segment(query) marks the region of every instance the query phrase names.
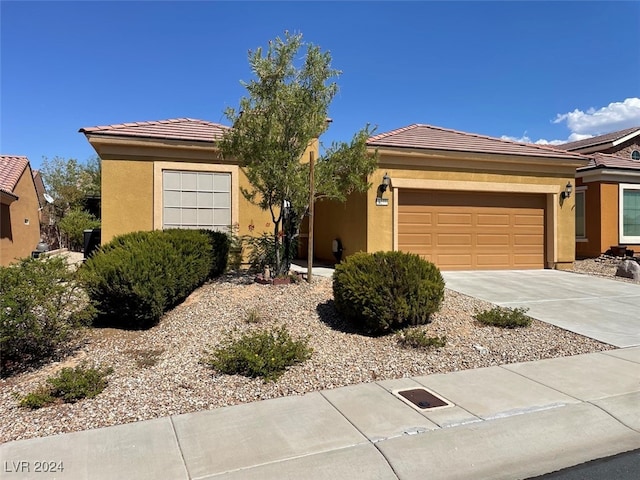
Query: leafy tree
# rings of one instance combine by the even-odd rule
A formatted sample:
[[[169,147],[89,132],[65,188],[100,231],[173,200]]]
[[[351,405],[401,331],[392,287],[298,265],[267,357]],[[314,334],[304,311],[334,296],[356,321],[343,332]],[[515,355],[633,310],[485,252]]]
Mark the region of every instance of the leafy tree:
[[[85,210],[87,197],[100,195],[100,178],[101,171],[99,158],[95,157],[91,159],[86,163],[82,163],[75,159],[66,159],[56,156],[52,160],[45,158],[40,169],[48,193],[54,200],[49,212],[54,224],[55,234],[58,238],[58,243],[62,243],[63,237],[60,227],[60,223],[67,214],[80,210]]]
[[[58,227],[61,233],[66,237],[68,248],[73,251],[81,251],[84,244],[84,230],[99,228],[100,222],[93,215],[86,211],[75,208],[67,213],[58,223]]]
[[[332,80],[341,73],[331,67],[331,56],[329,52],[322,52],[318,46],[304,42],[301,34],[292,35],[285,31],[285,37],[270,41],[266,52],[261,48],[249,53],[249,62],[255,79],[242,83],[249,95],[241,98],[239,108],[229,108],[224,112],[234,127],[225,133],[220,145],[223,155],[239,160],[252,186],[242,191],[245,198],[271,213],[274,227],[273,232],[274,263],[272,271],[273,275],[285,275],[289,269],[293,250],[292,246],[298,235],[302,219],[309,212],[310,172],[309,163],[302,157],[307,147],[327,129],[328,108],[337,92],[337,84]],[[327,198],[343,202],[351,192],[364,192],[369,188],[368,177],[376,168],[377,158],[366,150],[366,141],[373,131],[367,126],[355,134],[350,143],[335,142],[318,158],[314,170],[314,184],[315,198]],[[304,52],[301,61],[299,53],[303,48]]]

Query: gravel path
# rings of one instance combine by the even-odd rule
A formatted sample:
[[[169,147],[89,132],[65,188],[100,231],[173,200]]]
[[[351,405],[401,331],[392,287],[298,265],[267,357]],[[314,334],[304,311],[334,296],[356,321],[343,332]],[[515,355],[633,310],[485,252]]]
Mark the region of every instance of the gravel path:
[[[312,285],[305,283],[287,286],[268,286],[252,283],[248,277],[228,276],[199,288],[182,304],[166,315],[158,326],[145,331],[126,331],[111,329],[96,329],[88,331],[86,343],[63,362],[54,363],[35,371],[0,380],[0,442],[37,437],[125,423],[337,387],[362,382],[446,372],[606,350],[613,347],[535,320],[530,328],[510,330],[478,325],[472,317],[475,312],[490,308],[491,304],[447,290],[442,309],[424,329],[432,336],[447,336],[447,345],[442,349],[422,350],[401,348],[393,335],[375,338],[351,333],[341,323],[332,306],[331,279],[316,278]],[[285,324],[293,337],[308,337],[314,351],[311,359],[288,370],[277,382],[265,383],[261,380],[219,374],[200,363],[205,351],[216,345],[226,332],[264,329]],[[97,397],[72,404],[55,405],[32,411],[17,407],[16,397],[34,390],[62,367],[82,363],[114,367],[107,389]],[[608,267],[590,265],[591,274],[610,275]],[[251,324],[245,320],[252,309],[259,313],[259,321]]]

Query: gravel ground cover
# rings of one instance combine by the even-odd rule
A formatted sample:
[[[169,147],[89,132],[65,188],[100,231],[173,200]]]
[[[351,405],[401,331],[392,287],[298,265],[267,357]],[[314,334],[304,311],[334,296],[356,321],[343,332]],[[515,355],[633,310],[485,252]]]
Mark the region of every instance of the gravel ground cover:
[[[36,370],[0,380],[0,442],[51,435],[119,424],[338,387],[362,382],[423,375],[607,350],[613,347],[535,320],[529,328],[512,330],[479,325],[473,318],[473,313],[493,307],[488,303],[447,290],[442,309],[424,329],[432,336],[447,336],[447,346],[437,349],[422,350],[400,347],[395,336],[369,337],[356,334],[340,321],[333,308],[330,278],[316,278],[312,284],[303,283],[286,286],[258,285],[248,276],[228,275],[197,290],[181,305],[165,315],[159,325],[146,331],[128,331],[104,328],[89,330],[83,344],[69,357]],[[294,338],[307,337],[314,351],[310,360],[290,368],[277,382],[265,383],[261,380],[219,374],[201,363],[206,351],[217,345],[226,333],[266,329],[284,324]],[[114,371],[104,392],[96,397],[73,404],[59,404],[32,411],[18,407],[16,397],[31,392],[65,366],[74,366],[83,362],[93,366],[112,366]],[[608,262],[585,261],[576,263],[576,272],[610,276],[616,271]],[[258,312],[258,322],[246,322],[251,311]]]

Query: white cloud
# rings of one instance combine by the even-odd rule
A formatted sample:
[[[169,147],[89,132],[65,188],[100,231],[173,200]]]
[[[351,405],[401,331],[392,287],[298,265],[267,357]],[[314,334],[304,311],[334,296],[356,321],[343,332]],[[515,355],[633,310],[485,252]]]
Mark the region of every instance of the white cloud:
[[[534,142],[526,134],[523,136],[518,138],[504,135],[500,137],[503,140],[515,141],[516,142],[533,144],[544,145],[558,145],[567,142],[564,140],[553,140],[549,141],[545,139],[540,139]]]
[[[597,109],[591,107],[586,112],[576,109],[574,111],[562,114],[557,114],[556,119],[551,122],[556,124],[566,122],[567,127],[571,130],[572,135],[582,135],[582,139],[640,125],[640,98],[628,98],[621,102],[614,102],[604,107]]]
[[[534,141],[525,133],[520,138],[503,135],[501,139],[543,145],[554,145],[581,140],[595,136],[612,132],[640,125],[640,98],[632,97],[620,102],[613,102],[606,106],[597,109],[592,107],[585,112],[578,109],[564,114],[557,114],[552,123],[557,124],[565,123],[571,133],[566,140],[551,140],[541,139]]]

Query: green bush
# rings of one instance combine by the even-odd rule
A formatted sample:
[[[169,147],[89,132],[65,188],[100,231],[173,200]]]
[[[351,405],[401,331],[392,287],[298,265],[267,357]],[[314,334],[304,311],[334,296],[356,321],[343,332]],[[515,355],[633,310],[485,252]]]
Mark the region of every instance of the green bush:
[[[66,237],[68,248],[73,251],[81,251],[84,245],[84,229],[94,229],[100,227],[100,221],[95,218],[92,214],[84,210],[78,209],[74,209],[69,212],[58,222],[58,226],[62,234]]]
[[[527,308],[515,308],[515,309],[499,307],[495,307],[491,309],[483,311],[474,315],[474,318],[485,325],[496,326],[506,328],[528,327],[531,323],[531,319],[529,316],[525,315],[528,310]]]
[[[166,231],[137,232],[119,236],[100,248],[84,264],[81,271],[88,295],[95,303],[100,315],[98,320],[117,326],[133,328],[145,328],[157,323],[164,312],[186,298],[192,291],[206,281],[213,272],[218,272],[221,262],[215,261],[212,240],[221,238],[216,234],[206,234],[196,230],[168,230]],[[224,250],[224,242],[220,241],[219,247]],[[227,251],[222,253],[226,257]]]
[[[0,268],[0,365],[3,376],[38,365],[69,346],[81,327],[89,323],[94,313],[76,278],[76,273],[69,269],[65,259],[58,256],[49,256],[36,259],[24,259],[14,265]]]
[[[431,337],[423,330],[412,328],[408,328],[397,332],[397,341],[402,347],[421,348],[441,348],[446,346],[446,336],[438,337],[440,336]]]
[[[84,366],[78,366],[74,368],[63,368],[58,375],[47,379],[48,386],[39,389],[26,395],[20,399],[19,405],[23,407],[34,409],[40,408],[48,404],[56,402],[58,399],[66,403],[73,403],[85,398],[93,398],[103,391],[107,384],[106,377],[113,372],[113,368],[88,368]]]
[[[246,333],[237,338],[229,336],[211,354],[204,362],[220,372],[227,374],[237,374],[253,378],[261,377],[265,380],[275,380],[281,376],[288,366],[303,362],[309,358],[312,352],[307,340],[293,340],[284,326],[270,330],[254,333]]]
[[[231,238],[229,234],[223,232],[203,229],[199,231],[208,236],[212,249],[213,256],[209,274],[209,278],[214,278],[219,276],[224,273],[228,266],[231,243]]]
[[[369,333],[384,333],[401,328],[428,323],[431,314],[438,311],[444,298],[444,281],[438,268],[416,255],[402,252],[378,252],[371,254],[361,252],[350,256],[336,267],[333,278],[333,291],[336,310],[346,320]]]

